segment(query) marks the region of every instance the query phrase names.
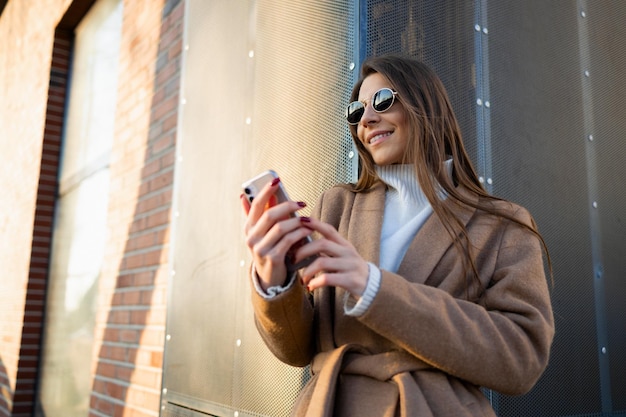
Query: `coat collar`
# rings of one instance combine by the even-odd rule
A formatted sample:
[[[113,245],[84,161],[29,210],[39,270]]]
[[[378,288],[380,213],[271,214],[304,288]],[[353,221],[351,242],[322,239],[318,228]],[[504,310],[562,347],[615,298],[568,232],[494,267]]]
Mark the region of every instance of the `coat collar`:
[[[369,191],[356,194],[351,214],[348,238],[353,244],[364,259],[378,265],[380,258],[380,245],[384,211],[386,187],[381,181],[372,187]],[[454,242],[437,215],[433,213],[424,224],[413,239],[407,251],[408,256],[403,259],[397,273],[413,282],[424,283],[446,251]],[[476,210],[472,207],[459,204],[451,199],[447,199],[444,204],[454,212],[465,227]],[[473,202],[477,202],[477,197],[463,188],[457,189]]]

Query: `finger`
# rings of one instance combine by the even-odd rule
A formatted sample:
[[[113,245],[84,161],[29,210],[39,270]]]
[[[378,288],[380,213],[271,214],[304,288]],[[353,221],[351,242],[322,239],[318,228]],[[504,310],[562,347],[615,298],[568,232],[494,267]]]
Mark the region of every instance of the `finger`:
[[[280,182],[280,178],[276,178],[265,186],[264,186],[258,194],[254,198],[251,204],[249,215],[254,219],[258,219],[263,213],[268,206],[271,198],[274,194],[278,188]],[[275,205],[275,198],[274,203]]]
[[[250,206],[251,206],[248,200],[244,194],[242,193],[240,196],[241,204],[242,202],[242,207],[246,215],[247,216],[250,210]]]
[[[296,262],[314,255],[319,255],[329,257],[334,257],[334,258],[343,256],[349,252],[347,248],[343,247],[337,243],[324,238],[315,239],[310,243],[298,249],[295,254],[295,262]],[[313,229],[306,228],[309,230],[313,233]]]
[[[302,225],[295,213],[305,207],[306,207],[306,204],[302,202],[287,201],[266,210],[262,213],[260,217],[254,220],[252,214],[250,214],[245,226],[245,230],[259,237],[263,236],[269,232],[275,225],[283,221],[289,220],[290,230],[296,227],[301,227]],[[252,207],[250,213],[252,213]]]
[[[349,271],[351,262],[348,261],[342,258],[337,258],[326,256],[320,256],[302,271],[302,277],[305,282],[309,281],[320,274],[329,273],[337,273]]]
[[[312,230],[302,227],[298,219],[299,218],[289,218],[289,219],[274,223],[272,227],[266,232],[260,235],[260,237],[254,245],[260,254],[264,254],[276,247],[280,251],[286,251],[294,244],[300,239],[313,233]],[[295,238],[293,233],[297,231],[299,232]]]
[[[367,276],[362,276],[351,271],[346,272],[323,272],[310,278],[302,278],[302,281],[309,291],[313,291],[320,288],[330,286],[342,288],[354,295],[359,297],[364,293],[367,283]]]
[[[284,265],[288,253],[292,247],[300,242],[313,232],[309,229],[299,227],[285,233],[281,232],[269,233],[260,241],[253,245],[252,252],[259,258],[258,263],[264,264],[268,262],[275,266],[280,264]]]
[[[329,240],[338,243],[343,244],[347,242],[332,225],[321,221],[311,217],[300,217],[300,221],[304,224],[302,225],[306,227],[316,231]]]

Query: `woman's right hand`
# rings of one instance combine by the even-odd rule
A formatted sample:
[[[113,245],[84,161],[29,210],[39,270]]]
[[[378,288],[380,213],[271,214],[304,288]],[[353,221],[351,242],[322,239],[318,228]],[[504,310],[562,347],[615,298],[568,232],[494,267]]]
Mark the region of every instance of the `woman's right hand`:
[[[263,188],[250,204],[244,195],[240,196],[243,209],[248,215],[244,226],[245,242],[252,255],[260,286],[266,291],[269,287],[284,285],[287,278],[287,271],[285,261],[288,252],[292,245],[314,232],[312,230],[303,226],[299,218],[291,215],[307,205],[302,202],[287,201],[276,205],[274,195],[279,186],[280,179],[277,179]]]

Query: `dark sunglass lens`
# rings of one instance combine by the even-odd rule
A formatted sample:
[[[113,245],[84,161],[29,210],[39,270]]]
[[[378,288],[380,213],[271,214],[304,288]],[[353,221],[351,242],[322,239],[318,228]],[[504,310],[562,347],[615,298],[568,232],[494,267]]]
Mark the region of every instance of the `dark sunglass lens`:
[[[346,111],[346,118],[349,124],[358,124],[364,112],[364,105],[360,102],[356,101],[349,104]]]
[[[394,97],[393,91],[387,88],[380,90],[374,94],[372,101],[372,105],[374,109],[378,112],[382,112],[390,108],[393,103]]]

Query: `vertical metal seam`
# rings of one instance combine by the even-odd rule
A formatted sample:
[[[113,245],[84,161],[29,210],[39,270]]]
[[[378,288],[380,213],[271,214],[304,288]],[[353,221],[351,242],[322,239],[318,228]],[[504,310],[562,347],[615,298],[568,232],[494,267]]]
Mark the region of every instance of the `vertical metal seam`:
[[[483,28],[479,35],[481,46],[482,85],[483,107],[482,116],[483,128],[484,166],[484,170],[486,181],[486,187],[489,192],[493,192],[492,177],[493,179],[492,158],[491,136],[490,97],[490,83],[488,35],[488,18],[487,13],[488,9],[487,0],[481,0],[480,10],[481,24]]]
[[[487,0],[481,0],[476,2],[474,35],[476,79],[476,99],[475,103],[476,107],[477,161],[477,166],[479,174],[483,180],[484,185],[489,192],[492,192],[492,161],[491,138],[490,100],[489,77],[489,61],[487,33]]]
[[[586,170],[587,176],[589,223],[593,269],[594,304],[595,310],[598,361],[599,365],[601,403],[603,412],[608,412],[612,410],[609,352],[605,350],[608,343],[608,336],[606,315],[604,279],[602,271],[602,253],[600,220],[597,206],[598,184],[595,142],[588,139],[593,137],[595,128],[594,123],[591,73],[589,71],[591,61],[590,54],[587,8],[587,0],[577,0],[577,12],[581,86],[584,127],[585,131],[580,139],[585,141]]]
[[[353,62],[355,66],[352,75],[352,86],[358,81],[361,64],[366,54],[367,38],[367,22],[365,21],[367,14],[363,12],[367,5],[367,0],[353,0],[352,3],[354,10],[354,41]],[[348,132],[348,138],[351,142],[351,147],[354,154],[351,164],[351,176],[350,181],[356,183],[358,179],[359,165],[359,158],[357,149],[351,138],[351,134]]]

